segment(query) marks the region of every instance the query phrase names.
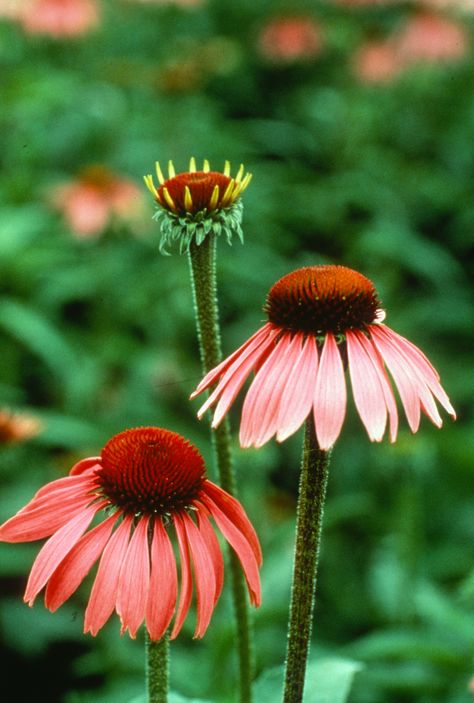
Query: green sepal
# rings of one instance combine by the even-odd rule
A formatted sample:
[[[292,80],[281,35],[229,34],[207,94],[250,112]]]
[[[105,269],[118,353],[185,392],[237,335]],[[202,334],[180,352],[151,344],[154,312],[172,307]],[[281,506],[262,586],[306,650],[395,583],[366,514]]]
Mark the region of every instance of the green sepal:
[[[160,206],[152,217],[161,225],[161,237],[159,246],[160,254],[169,255],[167,248],[175,242],[179,242],[179,253],[182,254],[187,252],[193,239],[199,246],[211,232],[216,237],[224,235],[228,244],[232,245],[232,238],[235,234],[243,244],[243,232],[241,227],[243,208],[242,202],[239,200],[227,208],[209,211],[205,209],[194,214],[178,215]]]

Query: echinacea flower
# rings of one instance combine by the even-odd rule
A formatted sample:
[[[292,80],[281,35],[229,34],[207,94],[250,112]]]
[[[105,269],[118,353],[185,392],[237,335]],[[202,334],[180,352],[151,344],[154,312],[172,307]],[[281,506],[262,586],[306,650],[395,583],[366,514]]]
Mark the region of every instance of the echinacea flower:
[[[115,609],[121,620],[123,634],[127,629],[133,639],[144,620],[151,640],[160,640],[175,614],[171,637],[177,637],[190,607],[194,582],[197,595],[197,623],[194,637],[203,637],[223,586],[224,567],[220,548],[210,517],[214,521],[239,558],[247,581],[251,603],[260,605],[259,569],[261,554],[258,539],[240,503],[207,479],[203,458],[193,445],[176,433],[155,426],[127,430],[113,437],[103,448],[100,456],[84,459],[73,467],[68,476],[44,485],[26,506],[0,527],[0,540],[8,542],[25,542],[49,537],[34,561],[23,599],[31,606],[39,592],[46,586],[45,604],[52,612],[60,607],[77,589],[96,561],[100,561],[85,614],[84,631],[96,635]],[[175,550],[180,554],[180,595],[177,603],[178,581]],[[174,533],[177,542],[175,548],[168,533]],[[100,518],[95,526],[88,530],[94,518]]]
[[[230,163],[226,160],[223,172],[212,171],[208,160],[204,160],[202,170],[197,170],[195,158],[191,158],[188,171],[176,174],[172,160],[168,164],[168,179],[164,177],[160,164],[156,161],[156,173],[159,185],[155,186],[152,174],[144,176],[145,183],[155,199],[158,209],[154,217],[160,222],[162,236],[159,249],[163,252],[166,245],[176,240],[180,241],[180,252],[187,251],[192,240],[199,246],[210,233],[218,236],[224,232],[229,243],[234,233],[242,240],[243,236],[241,227],[242,207],[240,196],[247,187],[252,177],[250,173],[245,174],[242,164],[234,178],[230,174]]]
[[[261,54],[269,61],[285,65],[310,60],[319,55],[323,47],[323,34],[320,25],[312,18],[308,16],[290,15],[277,17],[269,20],[262,30],[258,39],[258,44]]]
[[[27,33],[35,35],[46,35],[54,38],[73,37],[83,35],[98,25],[100,16],[99,7],[96,0],[22,0],[22,9],[18,16],[21,25]]]
[[[62,212],[73,234],[78,238],[82,239],[98,236],[115,217],[124,220],[131,220],[138,212],[141,203],[140,192],[136,185],[131,181],[113,172],[101,165],[91,165],[84,169],[74,181],[56,186],[51,193],[51,201],[54,207]]]
[[[442,423],[434,398],[455,418],[455,413],[432,365],[417,347],[382,323],[385,313],[381,310],[377,292],[372,282],[360,273],[342,266],[326,265],[302,268],[283,277],[270,289],[265,306],[268,321],[237,350],[205,376],[191,398],[219,382],[198,413],[199,417],[217,402],[212,425],[216,427],[228,410],[251,372],[255,371],[255,377],[247,392],[242,411],[240,442],[243,447],[264,445],[275,433],[278,441],[283,441],[297,430],[312,411],[320,449],[328,450],[340,434],[346,410],[346,390],[345,369],[348,369],[356,408],[371,440],[382,441],[388,417],[390,440],[395,442],[398,426],[398,414],[392,383],[396,385],[411,431],[417,432],[422,410],[438,428]]]
[[[22,442],[36,436],[40,433],[42,426],[41,422],[35,417],[26,413],[20,412],[14,412],[5,408],[0,408],[0,445],[17,443]]]

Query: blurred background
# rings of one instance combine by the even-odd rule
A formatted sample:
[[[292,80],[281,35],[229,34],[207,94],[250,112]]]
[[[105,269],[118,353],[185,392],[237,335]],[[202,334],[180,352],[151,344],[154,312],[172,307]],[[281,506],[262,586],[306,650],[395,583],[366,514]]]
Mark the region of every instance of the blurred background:
[[[403,417],[398,443],[371,445],[350,401],[347,421],[333,455],[325,520],[312,654],[345,657],[362,663],[348,700],[352,703],[468,703],[474,700],[473,444],[468,433],[472,410],[472,310],[469,297],[469,263],[474,225],[474,2],[470,0],[381,1],[373,0],[280,1],[155,0],[0,0],[0,441],[1,521],[13,514],[46,482],[64,475],[78,458],[97,454],[110,436],[130,426],[157,424],[178,431],[200,446],[214,478],[207,424],[194,419],[200,401],[187,402],[200,374],[186,256],[158,254],[159,228],[152,220],[154,204],[141,179],[156,162],[173,159],[177,170],[187,170],[189,157],[209,158],[216,171],[229,159],[235,172],[241,160],[255,176],[243,199],[245,245],[219,243],[218,270],[224,352],[233,351],[261,325],[266,291],[281,275],[306,264],[337,263],[358,269],[376,283],[391,327],[424,349],[436,367],[460,417],[437,431],[424,417],[419,434],[412,436]],[[15,701],[47,700],[51,703],[126,703],[143,691],[143,644],[120,636],[116,616],[95,639],[82,634],[83,614],[91,579],[54,615],[39,602],[31,610],[21,601],[27,575],[39,544],[0,545],[0,615],[2,680],[16,687]],[[283,663],[302,432],[281,445],[271,442],[260,450],[239,450],[236,435],[241,411],[238,402],[231,413],[241,498],[260,535],[264,549],[263,606],[254,615],[258,672]],[[229,594],[226,588],[204,641],[192,642],[193,616],[172,648],[172,685],[183,697],[233,701],[233,625]]]

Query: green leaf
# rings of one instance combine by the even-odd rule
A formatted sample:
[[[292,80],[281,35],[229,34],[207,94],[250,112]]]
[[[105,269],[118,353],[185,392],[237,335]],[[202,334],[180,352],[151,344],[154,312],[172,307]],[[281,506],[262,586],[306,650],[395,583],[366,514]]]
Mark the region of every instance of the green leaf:
[[[352,660],[336,658],[328,658],[321,660],[309,662],[307,669],[304,694],[303,699],[304,703],[345,703],[349,694],[354,675],[362,668],[361,664]],[[284,667],[282,666],[265,671],[255,684],[255,699],[260,703],[274,703],[282,698]]]

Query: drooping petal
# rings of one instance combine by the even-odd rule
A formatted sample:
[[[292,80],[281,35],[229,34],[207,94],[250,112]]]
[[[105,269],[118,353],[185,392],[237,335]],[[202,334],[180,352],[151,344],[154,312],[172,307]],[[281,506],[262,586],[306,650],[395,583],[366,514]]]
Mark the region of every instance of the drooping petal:
[[[371,325],[370,330],[371,338],[393,378],[396,385],[404,408],[408,423],[412,432],[416,432],[419,426],[420,418],[420,395],[419,390],[420,384],[412,368],[405,363],[403,358],[397,350],[393,346],[377,325]]]
[[[284,334],[256,374],[255,378],[248,391],[243,405],[240,435],[241,445],[260,447],[276,433],[279,410],[283,400],[282,394],[298,354],[302,335],[296,335]]]
[[[205,542],[198,528],[191,518],[187,513],[183,512],[182,517],[183,523],[185,530],[189,549],[194,567],[194,578],[196,586],[197,606],[197,622],[194,634],[194,638],[199,638],[203,637],[210,621],[214,607],[214,601],[216,586],[216,582],[213,563]]]
[[[203,493],[201,499],[204,504],[208,509],[223,535],[237,554],[242,566],[246,580],[250,596],[250,600],[253,605],[259,606],[261,602],[261,590],[258,564],[253,549],[243,534],[233,523],[207,494]]]
[[[387,410],[383,390],[380,383],[378,374],[364,348],[355,332],[347,331],[346,336],[349,369],[354,400],[357,410],[371,441],[381,441],[384,433],[387,417]]]
[[[354,331],[360,343],[364,348],[372,363],[377,374],[382,389],[389,418],[389,424],[390,440],[392,443],[396,440],[398,428],[398,414],[397,407],[392,387],[379,352],[373,344],[371,339],[367,338],[361,331]]]
[[[233,362],[238,359],[249,346],[254,348],[260,344],[274,327],[271,323],[266,323],[263,327],[256,331],[248,340],[229,356],[224,359],[221,363],[206,374],[190,397],[192,399],[211,386],[219,377],[223,375]]]
[[[174,518],[174,524],[177,537],[180,556],[181,572],[181,580],[179,601],[175,620],[171,634],[169,639],[174,639],[179,633],[182,627],[191,603],[192,593],[192,583],[190,558],[185,529],[181,518],[178,513]]]
[[[150,575],[148,536],[148,527],[149,519],[145,517],[140,517],[136,525],[125,554],[120,572],[117,594],[116,610],[120,617],[122,626],[121,631],[122,635],[128,628],[131,637],[135,639],[137,631],[144,619],[148,599]]]
[[[69,522],[71,518],[83,513],[85,507],[94,500],[94,496],[90,494],[91,484],[61,491],[61,498],[57,500],[53,495],[36,498],[0,527],[0,540],[7,542],[22,542],[33,541],[51,536]]]
[[[101,457],[91,457],[82,460],[76,463],[70,470],[69,475],[72,476],[80,475],[86,471],[96,468],[100,468],[101,464]]]
[[[48,582],[45,594],[45,604],[48,609],[53,612],[59,608],[77,589],[101,554],[111,534],[118,515],[114,514],[85,534],[80,539],[55,570]]]
[[[412,366],[416,369],[419,376],[428,387],[435,397],[451,416],[456,420],[456,413],[446,393],[439,382],[439,375],[434,367],[421,350],[408,340],[395,332],[391,328],[381,325],[381,331],[395,344]]]
[[[342,361],[333,333],[327,332],[320,360],[316,382],[313,406],[316,433],[319,445],[322,450],[327,450],[333,445],[340,433],[344,419],[346,407],[346,388]]]
[[[255,556],[258,565],[262,564],[262,553],[258,537],[247,515],[239,501],[219,486],[206,479],[202,489],[213,501],[227,517],[244,535],[251,547]]]
[[[212,405],[219,399],[213,418],[212,425],[213,429],[218,426],[235,398],[242,387],[251,371],[255,369],[262,357],[273,344],[274,339],[278,334],[278,330],[270,330],[267,335],[248,347],[234,362],[227,370],[221,379],[213,392],[198,412],[198,417],[201,418],[208,408]]]
[[[278,415],[277,424],[278,429],[276,437],[278,442],[282,442],[299,429],[311,410],[318,368],[318,351],[313,336],[309,335],[303,343],[298,357],[294,361],[292,370],[287,380],[283,393]]]
[[[221,594],[224,580],[224,562],[220,546],[215,532],[207,516],[204,512],[204,507],[197,511],[198,525],[202,537],[205,542],[212,560],[215,577],[215,587],[214,606],[215,606]]]
[[[45,498],[51,495],[57,495],[64,491],[67,496],[68,491],[73,491],[78,488],[85,487],[91,483],[92,475],[93,471],[88,473],[73,477],[69,475],[50,482],[41,487],[29,503],[22,509],[24,510],[34,506],[34,501],[40,498]]]
[[[219,381],[216,387],[202,407],[198,410],[198,417],[201,418],[205,411],[219,399],[213,419],[213,426],[217,426],[240,390],[251,371],[255,369],[260,360],[265,354],[268,348],[272,346],[273,341],[278,334],[278,330],[269,330],[265,336],[258,338],[243,351],[227,369]]]
[[[95,636],[109,618],[115,608],[120,572],[129,541],[132,522],[132,516],[126,516],[111,537],[102,555],[85,614],[84,632],[90,632]]]
[[[149,592],[146,613],[146,622],[151,641],[157,641],[163,636],[167,629],[173,616],[177,597],[177,576],[176,561],[171,543],[161,518],[155,518],[153,537],[151,548],[151,571]]]
[[[54,571],[75,545],[87,528],[95,515],[105,504],[104,501],[85,508],[77,515],[71,519],[51,537],[42,548],[37,556],[30,573],[23,600],[32,606],[37,595],[47,582]]]
[[[280,388],[278,381],[283,371],[291,341],[291,335],[285,332],[257,373],[247,392],[243,406],[239,438],[242,447],[248,447],[252,445],[257,447],[261,446],[266,435],[267,427],[276,421],[280,399],[279,392]]]

